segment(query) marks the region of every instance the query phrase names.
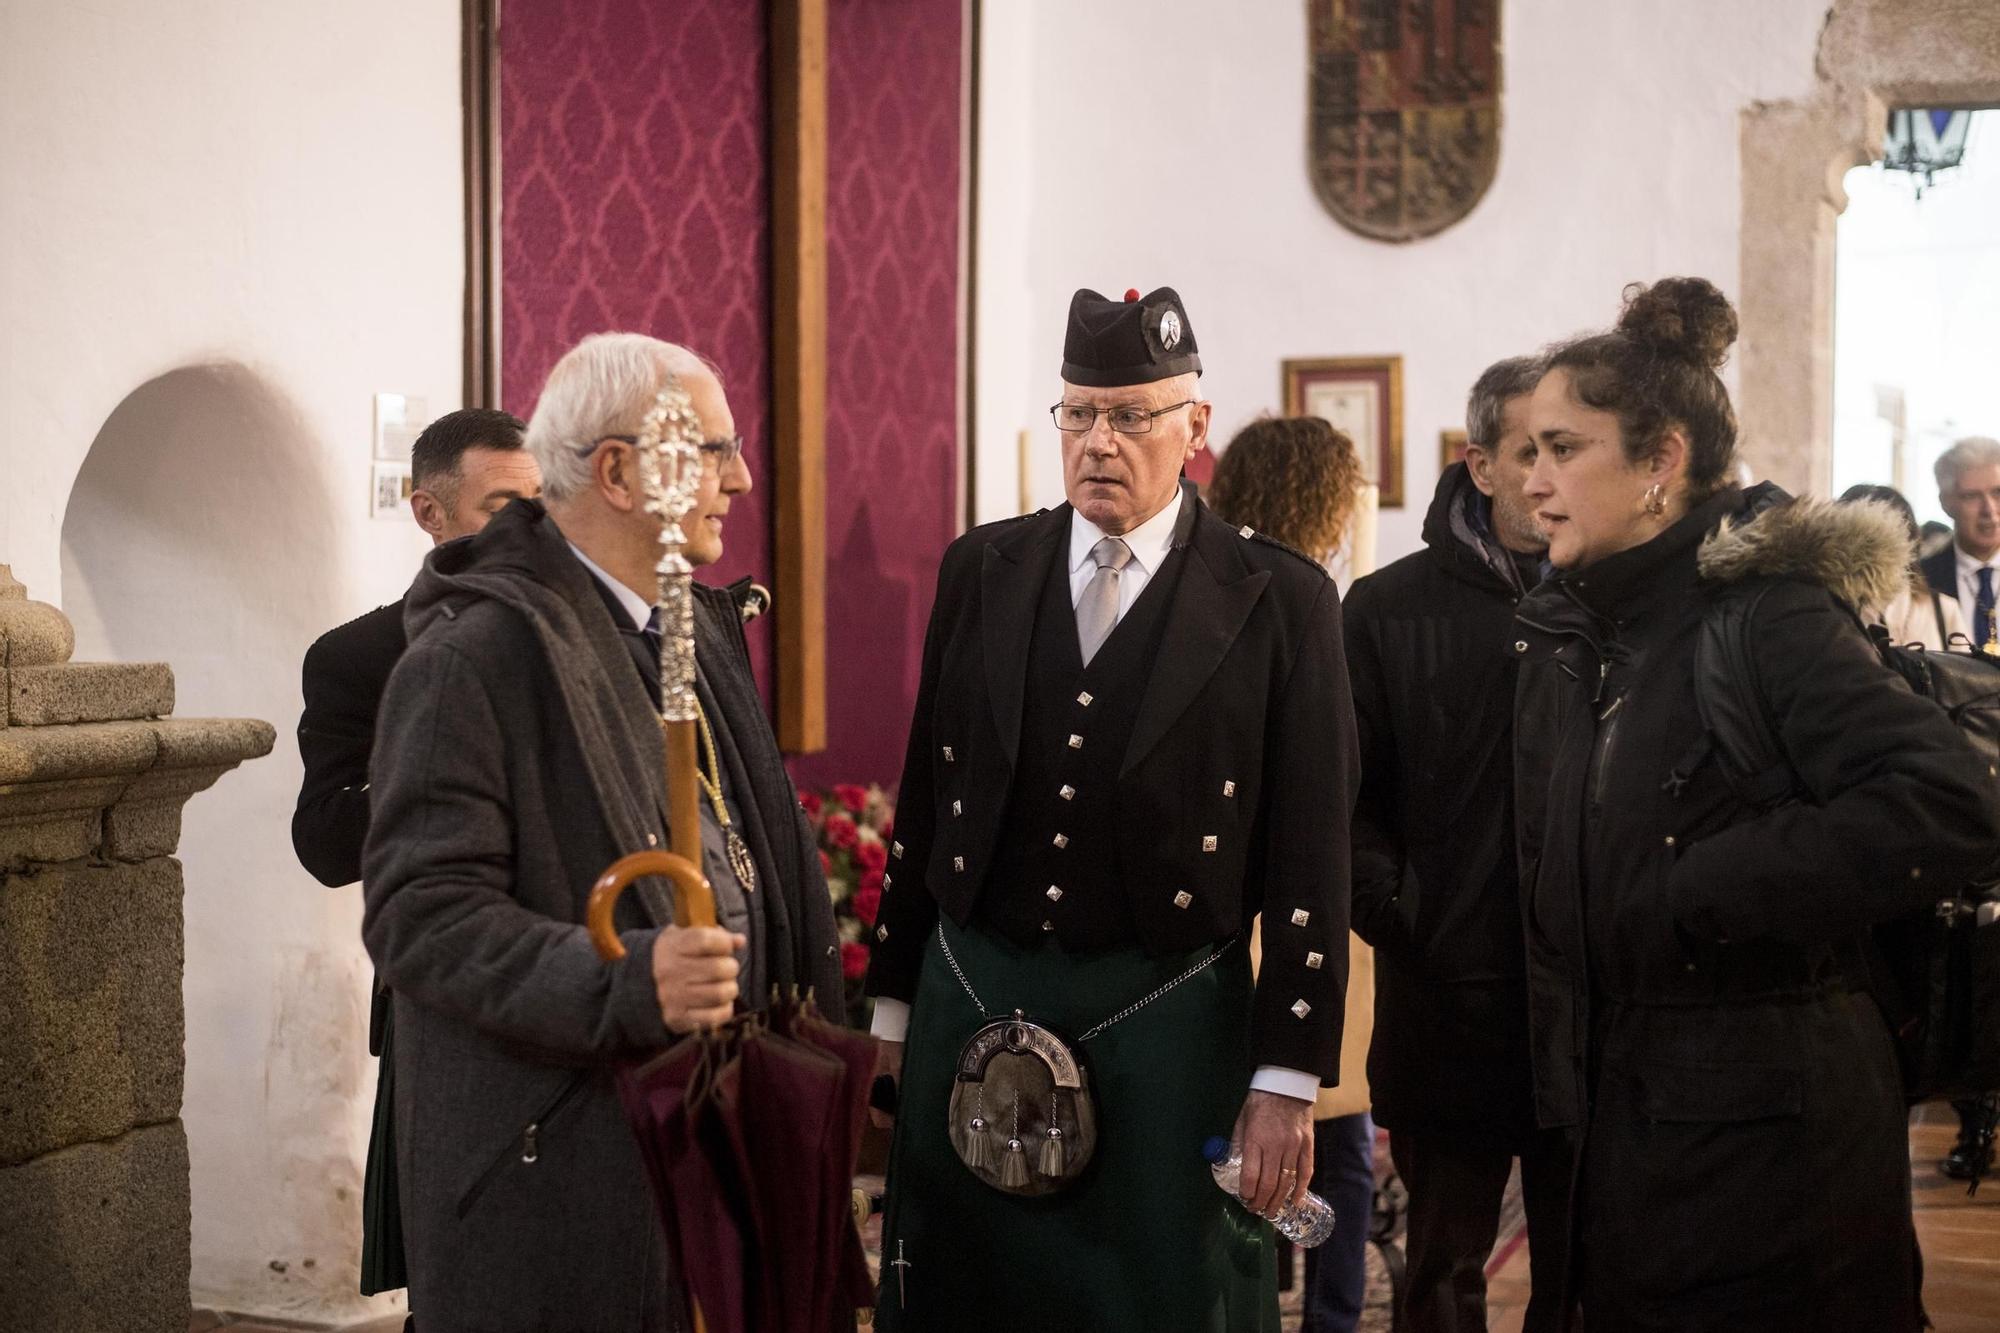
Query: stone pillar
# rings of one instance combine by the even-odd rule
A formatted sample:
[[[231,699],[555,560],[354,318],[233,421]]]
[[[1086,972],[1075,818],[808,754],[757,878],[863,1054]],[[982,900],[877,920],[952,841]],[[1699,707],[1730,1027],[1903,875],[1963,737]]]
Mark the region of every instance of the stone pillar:
[[[183,803],[240,762],[269,753],[276,737],[269,723],[244,719],[174,719],[174,677],[166,664],[71,664],[74,630],[57,608],[35,602],[0,564],[0,1329],[186,1331],[189,1322],[190,1194],[186,1138],[180,1118],[184,1070],[182,868],[175,858]]]
[[[1743,451],[1755,471],[1797,492],[1827,492],[1832,477],[1833,327],[1836,219],[1847,203],[1842,177],[1850,167],[1876,159],[1889,107],[1984,106],[2000,101],[2000,7],[1991,0],[1833,0],[1814,57],[1819,80],[1812,95],[1799,101],[1754,104],[1742,113],[1739,144],[1742,184],[1740,326],[1740,369],[1736,399]]]

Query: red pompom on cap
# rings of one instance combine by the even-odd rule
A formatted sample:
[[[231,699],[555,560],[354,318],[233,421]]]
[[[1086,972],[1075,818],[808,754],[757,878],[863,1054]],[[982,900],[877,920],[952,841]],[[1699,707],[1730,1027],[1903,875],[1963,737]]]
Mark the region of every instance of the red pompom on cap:
[[[1125,302],[1135,302],[1139,300],[1141,294],[1137,288],[1128,288],[1124,296]]]

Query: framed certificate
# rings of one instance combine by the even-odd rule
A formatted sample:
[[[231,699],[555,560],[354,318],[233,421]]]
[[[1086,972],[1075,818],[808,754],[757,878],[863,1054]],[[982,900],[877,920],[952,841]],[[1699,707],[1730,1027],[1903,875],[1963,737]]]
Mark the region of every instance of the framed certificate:
[[[1360,456],[1365,478],[1379,486],[1381,508],[1399,508],[1404,504],[1401,381],[1401,358],[1387,357],[1299,359],[1283,361],[1283,398],[1286,415],[1321,417],[1352,440]]]

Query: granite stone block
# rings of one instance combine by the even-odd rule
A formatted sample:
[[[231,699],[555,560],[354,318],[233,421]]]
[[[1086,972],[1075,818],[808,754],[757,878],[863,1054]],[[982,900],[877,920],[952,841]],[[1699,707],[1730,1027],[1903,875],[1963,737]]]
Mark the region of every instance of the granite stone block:
[[[0,1329],[40,1333],[184,1333],[190,1323],[189,1274],[191,1245],[189,1165],[185,1132],[178,1118],[134,1130],[110,1142],[83,1144],[0,1169]]]

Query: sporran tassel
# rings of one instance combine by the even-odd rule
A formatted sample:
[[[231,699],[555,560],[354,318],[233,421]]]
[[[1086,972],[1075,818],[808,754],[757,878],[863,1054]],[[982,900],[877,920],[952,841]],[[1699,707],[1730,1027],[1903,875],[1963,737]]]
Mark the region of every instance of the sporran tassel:
[[[1019,1138],[1010,1138],[1007,1143],[999,1178],[1004,1189],[1020,1189],[1028,1183],[1029,1176],[1025,1146]]]
[[[1064,1138],[1061,1129],[1051,1124],[1040,1151],[1039,1170],[1042,1176],[1052,1179],[1060,1179],[1063,1174],[1065,1162]]]
[[[977,1115],[958,1129],[956,1146],[962,1161],[973,1171],[978,1172],[991,1169],[991,1140],[986,1121]]]

